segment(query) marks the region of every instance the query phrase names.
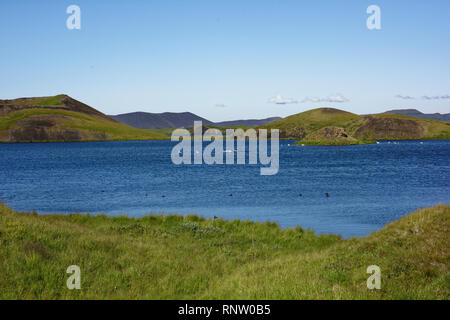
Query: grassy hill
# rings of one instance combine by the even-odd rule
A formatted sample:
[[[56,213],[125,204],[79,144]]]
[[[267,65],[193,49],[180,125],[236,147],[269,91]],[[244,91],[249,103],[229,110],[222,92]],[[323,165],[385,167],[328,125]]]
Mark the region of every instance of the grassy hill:
[[[262,126],[262,128],[272,129],[280,129],[280,137],[287,138],[303,138],[307,135],[315,131],[325,127],[335,127],[344,128],[350,135],[363,124],[364,120],[361,116],[348,112],[331,108],[318,108],[289,116],[278,121]]]
[[[167,139],[165,135],[147,130],[139,130],[118,122],[95,109],[88,106],[66,95],[58,95],[53,97],[23,98],[11,100],[0,100],[0,142],[33,142],[111,140],[135,140],[158,139]]]
[[[18,213],[0,203],[0,295],[0,299],[110,299],[115,298],[184,299],[209,298],[238,299],[448,299],[450,292],[450,240],[448,236],[450,225],[450,206],[441,205],[421,210],[390,224],[367,237],[344,240],[334,235],[315,235],[313,231],[298,228],[280,229],[276,223],[256,223],[245,221],[206,220],[195,216],[147,216],[140,219],[72,214],[68,215],[39,215],[32,213]],[[78,265],[81,269],[81,290],[68,290],[66,268],[71,265]],[[366,268],[374,264],[381,268],[381,290],[368,290]]]
[[[381,140],[398,139],[450,139],[450,123],[433,120],[416,118],[408,116],[388,114],[383,114],[363,116],[340,110],[331,108],[318,108],[290,116],[280,120],[261,127],[268,129],[280,128],[280,137],[285,138],[302,139],[323,128],[328,127],[342,128],[351,137],[358,140],[373,140],[377,139]]]

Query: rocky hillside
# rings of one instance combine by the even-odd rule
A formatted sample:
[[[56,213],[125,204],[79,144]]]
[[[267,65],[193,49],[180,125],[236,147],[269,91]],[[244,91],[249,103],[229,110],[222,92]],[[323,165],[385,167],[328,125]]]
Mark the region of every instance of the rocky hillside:
[[[330,126],[331,127],[325,127],[315,131],[309,134],[301,141],[296,144],[300,145],[351,145],[364,144],[365,142],[357,139],[351,136],[342,128]]]
[[[450,123],[427,119],[421,119],[403,115],[383,114],[362,116],[341,110],[330,108],[319,108],[293,115],[272,123],[260,127],[262,128],[273,129],[280,129],[280,137],[284,138],[305,139],[314,132],[318,133],[314,136],[320,136],[324,132],[317,132],[319,130],[326,127],[342,128],[348,136],[358,140],[373,140],[377,139],[381,140],[412,139],[450,139]]]
[[[66,95],[57,95],[57,96],[33,98],[22,98],[11,100],[0,100],[0,142],[35,142],[68,141],[111,140],[132,140],[155,139],[165,139],[166,137],[158,133],[133,128],[118,122],[97,110]]]

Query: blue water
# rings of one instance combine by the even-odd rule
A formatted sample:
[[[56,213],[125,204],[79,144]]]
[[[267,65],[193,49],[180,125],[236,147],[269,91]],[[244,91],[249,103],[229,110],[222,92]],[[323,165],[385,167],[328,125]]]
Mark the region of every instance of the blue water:
[[[18,144],[0,144],[0,200],[17,210],[45,213],[91,212],[113,215],[126,214],[139,216],[151,213],[198,214],[207,217],[217,216],[227,219],[248,219],[256,221],[274,221],[285,227],[300,225],[320,233],[337,233],[345,237],[365,235],[416,209],[450,201],[450,141],[415,141],[385,142],[375,145],[336,147],[305,147],[293,146],[293,141],[280,141],[280,171],[275,176],[260,176],[260,165],[173,165],[170,158],[171,149],[174,143],[167,141]]]

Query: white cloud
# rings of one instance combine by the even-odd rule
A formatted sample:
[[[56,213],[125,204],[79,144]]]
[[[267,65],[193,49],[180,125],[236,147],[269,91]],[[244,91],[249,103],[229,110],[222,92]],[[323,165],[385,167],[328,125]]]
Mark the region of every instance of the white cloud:
[[[421,98],[425,100],[433,100],[446,99],[450,99],[450,95],[446,94],[444,95],[429,96],[425,95],[421,97]],[[397,95],[394,97],[406,100],[412,100],[416,98],[411,96],[405,95]]]
[[[324,101],[331,102],[342,103],[350,101],[347,98],[340,94],[334,94],[336,95],[331,95]]]
[[[302,102],[302,103],[307,102],[314,102],[312,103],[320,102],[323,100],[317,97],[307,97],[303,99]]]
[[[407,96],[403,95],[401,95],[399,94],[394,97],[406,100],[410,100],[415,99],[414,97],[406,95]]]
[[[437,96],[422,96],[422,99],[429,100],[433,100],[446,99],[450,99],[450,95],[446,94],[445,95]]]
[[[224,104],[215,104],[215,107],[224,108],[227,106]]]
[[[341,94],[332,94],[334,95],[330,95],[326,98],[322,98],[314,97],[309,96],[302,100],[302,103],[309,102],[315,103],[322,102],[326,102],[341,103],[348,102],[349,100]]]
[[[276,95],[278,96],[269,99],[268,101],[269,103],[282,104],[293,104],[297,103],[297,100],[289,98],[284,98],[280,95]]]
[[[439,99],[439,96],[422,96],[422,99],[429,100],[435,100]]]

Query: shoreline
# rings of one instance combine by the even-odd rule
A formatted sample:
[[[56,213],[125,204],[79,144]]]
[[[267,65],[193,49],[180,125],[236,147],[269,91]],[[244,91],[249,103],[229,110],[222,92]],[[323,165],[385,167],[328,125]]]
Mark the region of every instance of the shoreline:
[[[20,214],[31,215],[39,217],[59,217],[76,216],[90,218],[103,217],[107,219],[125,219],[137,222],[141,220],[154,219],[169,219],[206,222],[239,223],[262,225],[270,225],[276,227],[281,231],[299,228],[312,232],[318,236],[333,236],[338,237],[344,240],[355,239],[361,239],[366,238],[382,230],[390,224],[398,221],[411,214],[408,210],[399,218],[394,220],[390,220],[376,229],[364,235],[345,236],[338,232],[319,232],[313,228],[305,228],[302,224],[298,224],[289,226],[281,226],[280,222],[271,220],[260,221],[256,220],[237,218],[208,217],[195,213],[191,213],[163,212],[152,212],[141,214],[131,214],[123,212],[111,214],[104,211],[92,212],[81,212],[76,211],[70,212],[40,212],[36,210],[27,210],[23,211],[14,209],[3,201],[0,201],[0,208],[4,207],[16,213]],[[450,203],[440,202],[434,205],[425,207],[420,207],[411,212],[419,211],[436,206],[446,206],[450,208]]]
[[[125,142],[156,141],[171,141],[170,137],[167,137],[167,139],[133,139],[129,140],[125,139],[98,140],[70,140],[62,141],[64,140],[58,141],[25,141],[13,142],[7,141],[0,141],[0,144],[23,144],[44,143],[48,144],[53,143],[61,143],[94,142]],[[440,140],[445,141],[449,141],[450,139],[434,138],[428,138],[426,139],[378,139],[375,141],[438,141]],[[355,144],[333,145],[326,145],[314,144],[316,145],[311,144],[309,145],[305,144],[305,146],[346,146],[365,145],[376,144],[376,142],[370,142],[372,143]],[[301,145],[301,141],[296,138],[279,138],[279,140],[294,140]],[[272,139],[267,138],[268,141]],[[210,142],[209,140],[204,142]],[[240,140],[239,138],[235,140]]]

